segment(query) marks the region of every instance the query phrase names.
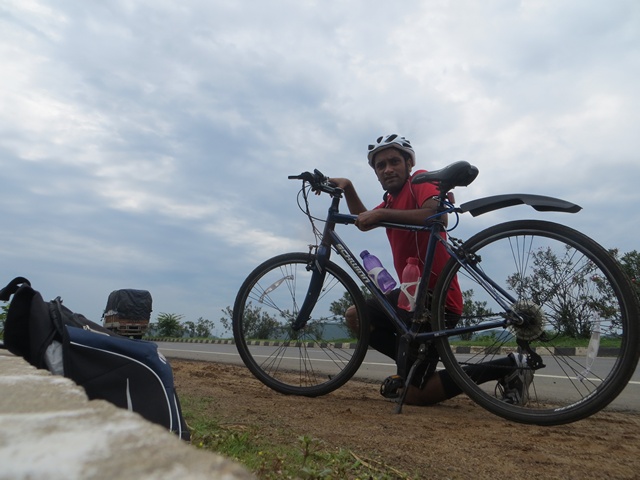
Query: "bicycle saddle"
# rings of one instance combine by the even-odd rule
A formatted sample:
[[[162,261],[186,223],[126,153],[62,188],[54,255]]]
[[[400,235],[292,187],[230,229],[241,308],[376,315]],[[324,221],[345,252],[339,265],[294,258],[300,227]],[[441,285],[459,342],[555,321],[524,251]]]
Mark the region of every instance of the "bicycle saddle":
[[[446,191],[459,186],[467,186],[475,180],[479,172],[478,168],[465,161],[458,161],[447,166],[441,169],[428,172],[419,173],[412,179],[412,183],[417,184],[429,182],[439,184],[441,189]]]

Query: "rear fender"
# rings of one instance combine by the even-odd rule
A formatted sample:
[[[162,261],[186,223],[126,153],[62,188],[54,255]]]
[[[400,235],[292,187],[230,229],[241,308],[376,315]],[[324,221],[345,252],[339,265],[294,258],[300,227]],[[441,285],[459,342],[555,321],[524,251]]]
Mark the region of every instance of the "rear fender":
[[[531,194],[504,194],[473,200],[460,205],[459,210],[463,213],[468,212],[474,217],[496,210],[516,205],[525,204],[530,206],[538,211],[545,212],[554,212],[577,213],[583,208],[571,202],[556,198]]]

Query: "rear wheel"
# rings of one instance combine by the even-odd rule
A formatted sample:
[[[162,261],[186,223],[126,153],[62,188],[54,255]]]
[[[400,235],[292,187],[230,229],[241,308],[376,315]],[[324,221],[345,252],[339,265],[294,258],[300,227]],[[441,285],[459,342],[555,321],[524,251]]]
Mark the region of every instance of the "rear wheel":
[[[470,325],[507,318],[519,319],[522,324],[475,334],[476,343],[483,347],[461,347],[456,345],[456,338],[438,340],[438,347],[445,367],[462,389],[476,402],[493,413],[513,421],[544,425],[564,424],[585,418],[604,408],[622,392],[635,370],[639,358],[638,303],[633,287],[619,265],[606,250],[585,235],[562,225],[539,221],[516,221],[494,226],[475,235],[462,246],[461,252],[470,268],[482,273],[494,282],[497,288],[489,287],[454,260],[449,260],[441,274],[435,292],[446,292],[456,275],[467,298],[461,324]],[[499,361],[514,350],[525,355],[526,365],[518,373],[534,377],[528,389],[528,401],[525,405],[506,403],[502,386],[495,379],[477,386],[474,379],[493,377],[485,368],[503,377],[515,371],[514,362]],[[445,294],[434,300],[432,316],[438,329],[445,328],[444,316]],[[497,299],[489,292],[504,289]],[[498,365],[485,366],[489,361],[498,361]]]
[[[326,273],[320,294],[310,318],[302,329],[295,331],[292,325],[307,294],[316,256],[303,253],[290,253],[275,257],[258,266],[247,278],[238,292],[233,311],[233,332],[238,351],[245,364],[254,375],[267,386],[281,393],[310,396],[318,396],[331,392],[346,383],[356,372],[363,360],[368,347],[369,327],[363,296],[356,284],[344,270],[330,261],[326,266]],[[350,327],[346,325],[345,312],[349,306],[354,306],[359,321]]]

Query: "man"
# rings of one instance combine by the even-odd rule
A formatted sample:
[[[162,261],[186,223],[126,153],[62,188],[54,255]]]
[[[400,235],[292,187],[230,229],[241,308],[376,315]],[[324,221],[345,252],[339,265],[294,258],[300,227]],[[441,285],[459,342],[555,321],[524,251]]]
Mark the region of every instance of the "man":
[[[426,218],[436,213],[438,189],[431,183],[411,184],[412,176],[411,171],[415,165],[415,153],[409,141],[404,137],[394,134],[379,137],[374,144],[369,145],[368,160],[385,192],[384,201],[372,210],[368,210],[361,201],[351,181],[345,178],[330,178],[331,182],[342,189],[350,212],[358,216],[355,224],[361,230],[366,231],[376,227],[381,222],[424,225]],[[416,373],[405,397],[405,403],[419,405],[430,405],[462,393],[460,389],[445,371],[435,372],[439,354],[432,345],[427,354],[427,360]],[[495,362],[496,368],[478,368],[474,380],[479,383],[501,379],[505,400],[520,404],[526,403],[532,375],[531,370],[522,370],[524,356],[512,354],[504,360]],[[395,268],[399,279],[409,257],[418,258],[421,274],[424,267],[425,255],[429,232],[413,232],[396,229],[386,229],[391,248]],[[371,325],[370,346],[395,360],[397,352],[397,334],[394,327],[375,300],[369,299],[367,305]],[[454,326],[462,315],[463,303],[461,291],[457,279],[452,283],[447,299],[446,308],[449,322]],[[441,270],[448,259],[448,254],[442,245],[437,245],[429,286],[433,287]],[[345,313],[347,324],[355,326],[358,320],[354,306]],[[399,290],[395,290],[386,295],[392,303],[397,305]],[[411,314],[398,308],[398,314],[403,321],[410,322]],[[505,367],[513,368],[506,377]],[[385,383],[381,392],[385,395]]]

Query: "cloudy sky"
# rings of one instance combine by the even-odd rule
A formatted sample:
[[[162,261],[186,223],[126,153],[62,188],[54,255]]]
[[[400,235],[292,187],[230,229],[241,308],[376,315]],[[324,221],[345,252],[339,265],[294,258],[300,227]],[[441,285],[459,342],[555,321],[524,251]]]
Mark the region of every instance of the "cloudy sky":
[[[516,217],[546,218],[574,226],[609,247],[639,251],[640,151],[640,4],[635,0],[600,2],[542,0],[376,1],[54,0],[3,0],[0,5],[0,192],[3,233],[0,245],[0,282],[26,275],[47,300],[60,295],[69,307],[99,321],[111,290],[130,288],[150,290],[154,301],[154,317],[161,312],[218,320],[245,277],[258,263],[275,254],[304,249],[312,240],[307,221],[295,204],[298,185],[286,176],[317,168],[329,175],[351,177],[368,207],[379,203],[382,192],[366,162],[366,146],[383,133],[400,133],[413,141],[421,168],[435,169],[462,158],[480,167],[480,177],[468,188],[455,191],[459,202],[497,193],[524,192],[558,196],[578,203],[585,209],[577,215],[541,214],[522,206],[475,218],[464,218],[456,234],[463,238],[493,223]],[[356,252],[367,247],[391,265],[384,231],[361,233],[350,226],[340,230]],[[320,215],[327,206],[326,197],[314,198],[314,208]]]

